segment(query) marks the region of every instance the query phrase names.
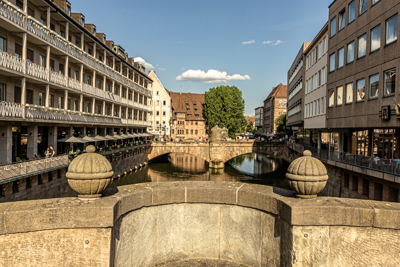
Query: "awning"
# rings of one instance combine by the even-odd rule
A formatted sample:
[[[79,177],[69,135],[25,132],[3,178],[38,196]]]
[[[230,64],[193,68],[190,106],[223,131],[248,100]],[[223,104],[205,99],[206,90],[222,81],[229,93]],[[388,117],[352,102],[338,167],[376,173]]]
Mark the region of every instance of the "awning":
[[[120,140],[125,139],[119,135],[114,135],[113,137],[118,140]]]
[[[133,133],[132,136],[135,138],[140,136],[136,133]]]
[[[84,140],[88,142],[97,142],[97,140],[92,137],[86,136],[82,138]]]
[[[132,138],[136,137],[132,134],[129,133],[127,134],[128,138]]]
[[[121,134],[120,136],[124,139],[126,139],[131,138],[129,136],[125,134]]]
[[[73,137],[67,137],[69,138],[65,138],[57,140],[57,142],[75,143],[85,143],[89,142],[82,139],[83,138]]]
[[[98,135],[92,138],[95,139],[97,141],[103,141],[108,140],[102,136]]]
[[[112,141],[118,140],[112,136],[108,135],[107,135],[103,137],[107,140],[114,140]]]

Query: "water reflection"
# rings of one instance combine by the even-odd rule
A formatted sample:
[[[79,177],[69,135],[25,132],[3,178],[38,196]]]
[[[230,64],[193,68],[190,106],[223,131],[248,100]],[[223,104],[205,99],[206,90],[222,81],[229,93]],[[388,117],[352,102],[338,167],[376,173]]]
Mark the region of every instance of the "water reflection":
[[[209,169],[207,163],[202,159],[193,155],[182,153],[172,153],[161,158],[157,161],[113,182],[110,187],[114,187],[123,185],[139,183],[152,182],[183,181],[230,181],[234,182],[238,181],[268,185],[289,189],[286,182],[285,177],[287,166],[279,159],[269,157],[263,154],[248,154],[240,156],[232,160],[226,165],[224,169]]]

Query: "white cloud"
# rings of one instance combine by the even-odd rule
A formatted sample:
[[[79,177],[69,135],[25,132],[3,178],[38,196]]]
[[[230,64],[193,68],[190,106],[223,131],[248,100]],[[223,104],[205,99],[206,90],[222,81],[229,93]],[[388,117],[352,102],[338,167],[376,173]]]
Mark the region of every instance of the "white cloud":
[[[134,60],[134,62],[138,62],[138,63],[143,65],[146,69],[154,69],[154,66],[151,64],[145,61],[143,58],[139,57],[135,57]]]
[[[255,40],[249,40],[251,41],[247,41],[241,42],[246,45],[246,44],[250,44],[255,43]]]
[[[227,72],[223,72],[216,70],[211,69],[206,72],[201,70],[188,70],[177,77],[176,78],[177,81],[190,81],[208,83],[215,83],[213,84],[222,83],[227,83],[230,81],[237,81],[250,80],[250,76],[248,75],[242,75],[236,74],[232,75],[228,75]]]
[[[164,68],[158,68],[158,70],[163,71],[167,70]]]
[[[270,44],[274,42],[275,41],[263,41],[263,44]]]
[[[277,40],[274,44],[275,46],[280,44],[285,43],[283,41],[279,40]]]

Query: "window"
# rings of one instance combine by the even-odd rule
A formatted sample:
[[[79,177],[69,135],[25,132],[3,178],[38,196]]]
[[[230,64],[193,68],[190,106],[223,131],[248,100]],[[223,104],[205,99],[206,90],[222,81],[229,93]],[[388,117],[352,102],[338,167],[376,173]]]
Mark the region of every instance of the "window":
[[[354,41],[350,43],[347,46],[347,63],[350,63],[354,61]]]
[[[28,8],[28,15],[32,17],[35,17],[35,13],[34,9],[33,9],[29,7]]]
[[[356,2],[355,0],[353,1],[349,4],[348,12],[349,14],[348,19],[348,23],[350,23],[355,20],[356,12]]]
[[[158,96],[159,95],[159,91],[156,91],[156,95]]]
[[[335,70],[335,53],[334,53],[330,55],[330,67],[329,71],[331,72]]]
[[[158,100],[156,100],[156,106],[159,106],[160,105],[160,101]]]
[[[163,104],[163,106],[166,106],[166,101],[164,99]]]
[[[386,21],[386,44],[389,44],[397,40],[397,35],[398,19],[398,15],[395,16]]]
[[[370,43],[371,49],[370,47],[372,53],[373,52],[377,50],[379,50],[380,46],[380,39],[381,31],[381,27],[380,25],[371,30],[371,39]]]
[[[66,14],[70,16],[71,11],[71,7],[67,4],[66,5]]]
[[[279,115],[282,115],[282,110],[279,110]]]
[[[50,95],[50,107],[55,107],[54,102],[54,95]]]
[[[321,106],[320,111],[321,109],[321,114],[324,114],[324,98],[321,98]]]
[[[82,26],[84,26],[85,20],[82,16],[80,22]]]
[[[380,1],[381,0],[372,0],[372,5],[374,5]]]
[[[334,100],[335,94],[333,89],[329,90],[329,107],[333,107],[334,105]]]
[[[393,94],[395,93],[396,75],[396,69],[392,69],[384,72],[384,95],[388,95]]]
[[[55,67],[55,63],[54,59],[50,59],[50,70],[53,71],[54,71]]]
[[[339,68],[343,67],[344,63],[344,47],[338,50],[338,64],[337,68]]]
[[[341,86],[337,88],[337,98],[336,105],[338,105],[338,106],[343,104],[343,86]]]
[[[357,81],[357,101],[363,101],[365,97],[365,79],[364,79]]]
[[[339,31],[343,29],[345,26],[345,20],[346,16],[345,9],[344,9],[340,12],[339,13]]]
[[[122,90],[122,97],[125,98],[126,98],[126,90]]]
[[[326,70],[325,66],[323,69],[322,67],[321,82],[322,85],[325,84]]]
[[[360,15],[364,13],[367,10],[368,6],[368,0],[360,0],[359,3],[359,13]]]
[[[43,55],[39,55],[39,65],[44,68],[46,67],[46,57]]]
[[[50,23],[50,29],[53,31],[55,31],[55,25],[52,23]]]
[[[279,106],[281,106],[283,102],[282,100],[279,100]]]
[[[366,55],[366,45],[367,35],[365,34],[361,36],[358,39],[358,58],[360,58]]]
[[[43,97],[43,93],[41,92],[40,91],[39,95],[38,99],[39,97],[38,101],[39,103],[38,102],[39,106],[44,106]],[[3,99],[2,101],[4,101]]]
[[[336,17],[335,17],[331,20],[330,27],[331,27],[330,36],[333,37],[336,33]]]
[[[156,116],[159,116],[159,111],[156,111]]]
[[[0,51],[7,51],[7,39],[6,39],[2,37],[0,37]],[[22,45],[21,47],[21,55],[22,53]]]
[[[163,116],[166,116],[166,111],[163,111]]]
[[[22,58],[22,45],[18,43],[15,43],[15,56],[18,58]]]
[[[379,74],[375,74],[377,75],[370,76],[369,83],[369,98],[376,98],[378,97],[379,89]]]
[[[63,63],[59,63],[59,71],[60,73],[64,74],[65,68]]]
[[[353,83],[350,83],[346,85],[346,104],[354,102],[353,101]]]
[[[326,36],[323,40],[323,52],[324,50],[323,54],[325,54],[327,51],[326,40]]]

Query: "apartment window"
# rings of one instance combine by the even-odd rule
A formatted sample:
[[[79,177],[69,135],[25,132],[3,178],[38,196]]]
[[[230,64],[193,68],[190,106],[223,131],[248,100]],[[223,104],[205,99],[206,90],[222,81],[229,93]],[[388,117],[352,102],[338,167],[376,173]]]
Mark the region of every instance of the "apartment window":
[[[158,100],[156,100],[156,106],[159,106],[160,105],[160,101]]]
[[[334,53],[330,55],[330,67],[329,71],[331,72],[335,70],[335,53]]]
[[[357,81],[357,101],[363,101],[365,97],[365,79],[362,79]]]
[[[132,100],[132,92],[129,92],[128,95],[128,99],[131,100]]]
[[[46,68],[46,57],[43,55],[39,55],[39,65],[43,67],[44,68]]]
[[[166,111],[163,111],[163,116],[166,116]]]
[[[88,85],[92,85],[92,77],[91,76],[87,76],[87,83]]]
[[[360,58],[366,55],[366,51],[367,35],[365,34],[361,36],[358,39],[358,58]]]
[[[353,101],[353,83],[350,83],[346,85],[346,104],[354,102]]]
[[[166,101],[164,99],[163,104],[163,106],[166,106]]]
[[[54,59],[50,59],[50,70],[53,71],[54,71],[55,67],[55,63]]]
[[[379,89],[379,74],[375,74],[377,75],[370,76],[369,81],[369,98],[376,98],[378,97]]]
[[[343,86],[341,86],[337,88],[337,94],[336,105],[338,106],[343,104]]]
[[[50,105],[51,107],[55,107],[54,102],[54,95],[50,95]]]
[[[44,106],[43,95],[43,94],[41,91],[38,96],[39,106]],[[4,101],[3,99],[2,101]]]
[[[156,116],[159,116],[159,111],[156,111]]]
[[[329,107],[333,107],[334,105],[334,98],[335,96],[334,89],[330,89],[332,90],[329,90]]]
[[[42,15],[40,18],[41,25],[42,23],[43,25],[47,26],[47,21]]]
[[[374,5],[380,1],[381,0],[372,0],[372,5]]]
[[[355,20],[356,12],[356,2],[355,0],[353,1],[349,4],[348,11],[349,14],[348,19],[348,23],[350,23]]]
[[[55,31],[55,25],[52,23],[50,23],[50,29],[53,31]]]
[[[59,72],[63,74],[64,74],[65,68],[64,64],[63,63],[59,63]]]
[[[159,94],[159,91],[156,91],[156,96],[160,95]]]
[[[324,98],[321,98],[321,103],[320,101],[321,105],[321,114],[324,114]]]
[[[122,90],[122,97],[125,98],[126,98],[126,90]]]
[[[339,68],[343,67],[344,63],[344,47],[338,50],[338,64],[337,68]]]
[[[281,101],[283,100],[279,100],[279,106],[281,106],[283,102]]]
[[[379,50],[380,46],[381,27],[380,25],[371,30],[371,42],[370,40],[371,52],[373,52]]]
[[[6,52],[7,50],[7,40],[6,38],[0,37],[0,51],[2,51]],[[21,52],[20,52],[22,55],[22,47],[20,44],[21,50],[20,48]]]
[[[325,66],[323,69],[322,67],[321,82],[322,85],[325,84],[326,70]]]
[[[350,63],[354,61],[354,41],[350,43],[347,46],[347,63]]]
[[[287,101],[285,99],[284,101],[284,106],[288,105],[287,104]],[[197,110],[196,108],[195,110]]]
[[[33,9],[29,7],[28,8],[28,15],[32,17],[35,17],[35,13],[34,9]]]
[[[342,30],[345,26],[345,19],[346,15],[345,10],[344,8],[340,13],[339,11],[339,31]]]
[[[327,47],[326,36],[323,40],[323,47],[324,51],[323,53],[324,55],[327,51]]]
[[[330,27],[331,27],[330,36],[333,37],[336,33],[336,17],[335,17],[331,20]]]
[[[28,48],[27,51],[27,60],[31,62],[35,61],[34,60],[34,50]]]
[[[82,16],[80,22],[82,26],[84,26],[85,20]]]
[[[66,5],[66,14],[69,15],[70,15],[71,11],[71,7],[67,4]]]
[[[398,15],[395,15],[395,16],[386,21],[386,44],[389,44],[397,40],[397,35],[398,19]]]
[[[283,110],[283,114],[286,114],[287,111],[285,110]]]
[[[92,105],[89,101],[87,104],[87,111],[88,113],[92,113]]]
[[[359,13],[360,15],[364,13],[366,10],[367,12],[368,4],[368,0],[359,0]]]
[[[282,115],[282,110],[279,110],[279,115]]]
[[[392,70],[385,71],[384,74],[384,95],[390,95],[395,93],[396,75],[396,69],[390,69]]]
[[[17,0],[16,2],[16,6],[21,9],[23,9],[23,4],[22,0]]]

